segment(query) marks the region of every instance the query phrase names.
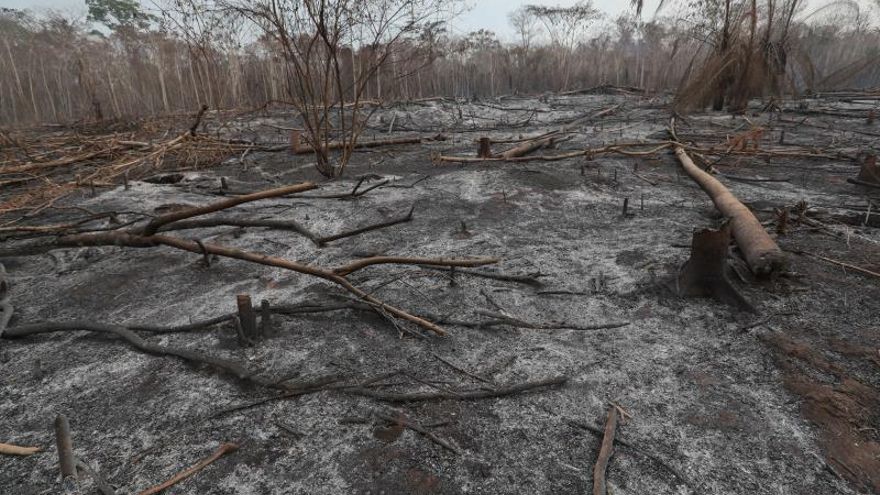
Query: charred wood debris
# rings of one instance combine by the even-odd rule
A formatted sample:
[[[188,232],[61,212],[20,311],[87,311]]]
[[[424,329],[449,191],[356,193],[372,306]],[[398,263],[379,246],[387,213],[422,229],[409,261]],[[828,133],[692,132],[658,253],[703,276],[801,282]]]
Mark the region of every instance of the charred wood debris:
[[[419,216],[415,207],[387,220],[340,232],[314,232],[307,225],[288,220],[253,218],[226,213],[239,205],[275,198],[322,201],[349,201],[356,216],[358,199],[390,187],[413,187],[428,176],[406,186],[384,180],[371,185],[363,176],[348,193],[321,193],[322,185],[305,182],[256,191],[234,190],[223,177],[204,205],[180,208],[158,215],[128,211],[99,212],[69,204],[69,199],[111,188],[129,188],[132,181],[171,182],[183,172],[208,168],[227,160],[238,160],[244,168],[249,155],[257,152],[307,154],[315,150],[301,142],[300,129],[268,125],[289,135],[286,142],[269,142],[230,136],[236,124],[267,110],[241,112],[200,110],[194,115],[175,115],[135,122],[107,121],[0,131],[0,259],[89,246],[118,246],[134,249],[166,247],[201,257],[206,265],[223,256],[329,281],[345,296],[336,302],[325,301],[279,304],[241,294],[234,300],[237,311],[178,326],[88,321],[17,321],[7,271],[0,262],[0,339],[24,339],[50,333],[93,332],[148,355],[190,361],[248,387],[265,389],[265,398],[217,410],[211,418],[309,394],[328,393],[366,397],[377,403],[377,409],[358,421],[409,429],[454,457],[474,455],[400,409],[381,408],[431,401],[474,401],[536,393],[566,385],[567,376],[538,377],[526,382],[498,384],[435,353],[437,359],[464,377],[479,382],[479,387],[423,391],[417,382],[410,391],[391,392],[380,386],[396,374],[369,376],[330,375],[297,384],[262,374],[243,363],[226,360],[203,352],[155,343],[150,337],[163,334],[194,332],[231,324],[241,347],[267,345],[283,317],[342,311],[378,314],[401,337],[429,340],[446,336],[448,327],[594,330],[624,327],[628,321],[614,321],[586,326],[575,323],[528,321],[498,307],[478,312],[474,317],[420,314],[419,308],[401,308],[360,287],[348,276],[375,265],[411,266],[442,272],[453,285],[457,277],[481,277],[551,294],[540,273],[520,274],[485,268],[504,260],[481,252],[469,257],[368,256],[335,266],[315,266],[261,252],[251,252],[177,235],[183,231],[220,226],[285,230],[306,238],[318,249],[372,231],[394,228]],[[773,239],[796,225],[837,236],[805,203],[775,211],[776,220],[762,223],[723,183],[727,181],[764,182],[790,181],[788,177],[745,177],[720,171],[716,166],[725,158],[749,157],[853,161],[859,169],[848,183],[867,192],[880,190],[880,170],[874,150],[786,144],[786,130],[802,126],[829,127],[814,117],[828,115],[872,123],[874,112],[834,110],[829,102],[880,98],[876,93],[825,95],[824,104],[813,108],[768,106],[769,125],[744,124],[717,134],[699,133],[681,116],[670,116],[667,132],[648,140],[612,143],[597,147],[557,151],[557,147],[591,125],[628,125],[628,117],[616,118],[632,103],[628,99],[561,122],[544,122],[538,108],[519,108],[505,98],[473,103],[519,115],[511,121],[463,113],[459,100],[441,98],[385,104],[424,108],[440,105],[458,109],[457,126],[469,134],[484,134],[473,140],[474,155],[432,153],[435,167],[582,160],[581,175],[595,157],[610,155],[656,159],[666,154],[679,162],[681,171],[705,191],[725,220],[717,225],[694,227],[690,256],[665,286],[681,297],[711,297],[739,312],[757,312],[731,281],[731,273],[745,284],[786,276],[787,260],[793,253],[878,279],[878,272],[811,252],[784,253]],[[641,453],[686,486],[690,483],[663,459],[614,436],[631,415],[621,406],[612,402],[603,428],[572,421],[572,425],[595,435],[602,441],[593,470],[593,495],[606,494],[605,477],[615,446]],[[54,423],[60,478],[66,492],[73,493],[80,477],[90,476],[101,494],[118,493],[76,451],[67,417],[59,414]],[[444,143],[451,126],[419,127],[413,122],[370,125],[377,137],[361,139],[356,149],[398,148]],[[160,493],[241,447],[223,442],[215,452],[163,482],[138,492],[142,495]],[[31,456],[51,448],[0,443],[0,455]],[[662,106],[662,98],[649,97],[637,88],[620,88],[615,94],[639,99],[639,105]],[[64,223],[40,223],[41,215],[61,210],[82,214]],[[835,220],[862,225],[877,225],[870,205],[855,217]],[[542,99],[550,110],[565,103],[561,97],[610,90],[593,88]],[[510,130],[538,126],[552,129],[541,134],[510,136]],[[632,178],[655,186],[660,179],[632,170]],[[629,198],[623,198],[622,221],[633,214]],[[394,131],[409,133],[404,137],[381,137]],[[852,131],[880,137],[880,131],[862,130]]]

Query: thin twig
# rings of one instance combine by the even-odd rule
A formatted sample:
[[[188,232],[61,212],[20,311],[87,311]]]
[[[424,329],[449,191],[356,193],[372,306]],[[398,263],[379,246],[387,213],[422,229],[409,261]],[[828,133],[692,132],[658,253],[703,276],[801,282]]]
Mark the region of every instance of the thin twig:
[[[168,480],[160,484],[140,492],[138,495],[153,495],[159,493],[180,482],[194,475],[226,454],[234,452],[238,449],[238,445],[231,443],[223,443],[211,456],[199,462],[195,465],[177,474]]]
[[[556,386],[565,384],[568,378],[563,375],[551,378],[500,387],[493,390],[465,391],[457,391],[453,393],[445,392],[422,392],[406,393],[382,392],[359,387],[344,389],[344,392],[373,398],[381,401],[393,403],[421,402],[439,400],[475,400],[515,395],[539,388]]]
[[[593,472],[593,495],[607,495],[606,474],[608,463],[613,453],[613,445],[617,427],[618,419],[618,408],[613,406],[609,410],[607,420],[605,425],[604,434],[601,446]]]
[[[495,384],[491,381],[476,374],[468,371],[460,367],[438,355],[435,353],[431,353],[434,357],[451,368],[472,378],[478,381],[488,384],[494,388]]]
[[[530,275],[515,275],[475,270],[468,270],[457,268],[453,270],[447,267],[443,267],[420,265],[421,268],[449,272],[455,274],[460,274],[483,278],[517,283],[539,287],[544,285],[537,277],[544,276],[540,274]]]
[[[369,225],[354,229],[323,237],[320,237],[315,240],[318,245],[323,245],[330,242],[341,239],[384,228],[411,221],[413,217],[414,205],[405,216],[387,221]]]
[[[880,273],[875,272],[861,267],[844,262],[832,259],[816,254],[804,251],[795,250],[791,250],[791,252],[811,257],[848,269],[867,275],[880,278]]]

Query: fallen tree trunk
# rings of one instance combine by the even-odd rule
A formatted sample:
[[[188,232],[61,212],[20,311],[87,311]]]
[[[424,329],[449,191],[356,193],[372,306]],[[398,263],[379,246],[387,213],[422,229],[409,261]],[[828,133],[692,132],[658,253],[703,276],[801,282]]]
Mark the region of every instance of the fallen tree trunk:
[[[786,266],[786,259],[784,254],[777,245],[751,211],[736,198],[725,186],[711,175],[698,167],[689,156],[682,145],[676,143],[675,148],[676,156],[684,169],[693,180],[709,195],[716,207],[724,216],[729,218],[733,235],[751,270],[757,276],[764,277],[778,272]]]
[[[533,140],[525,142],[506,151],[499,154],[498,157],[504,160],[508,160],[512,158],[520,157],[524,156],[553,142],[556,138],[560,137],[560,133],[554,132],[549,135]]]

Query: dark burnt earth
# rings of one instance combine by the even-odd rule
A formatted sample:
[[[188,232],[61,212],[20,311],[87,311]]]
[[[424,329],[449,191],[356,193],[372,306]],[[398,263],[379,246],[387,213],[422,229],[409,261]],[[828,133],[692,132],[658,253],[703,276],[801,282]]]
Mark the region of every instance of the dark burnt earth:
[[[542,286],[469,276],[405,266],[381,265],[354,274],[353,280],[385,301],[445,324],[448,337],[415,338],[374,313],[349,311],[274,317],[275,333],[254,347],[240,348],[227,323],[206,330],[145,337],[160,344],[196,350],[237,361],[265,376],[299,383],[334,374],[354,382],[397,371],[377,391],[474,390],[491,386],[451,367],[439,357],[498,386],[565,375],[567,384],[499,398],[391,404],[330,389],[218,415],[224,409],[278,393],[167,357],[144,355],[113,336],[67,332],[0,341],[0,441],[44,448],[40,455],[0,458],[0,493],[53,494],[60,488],[52,425],[59,412],[70,418],[75,453],[122,493],[138,493],[207,457],[225,441],[241,447],[165,493],[288,494],[386,493],[574,494],[590,491],[600,432],[612,401],[632,416],[620,425],[607,477],[612,493],[821,494],[880,492],[880,353],[879,280],[799,251],[880,272],[877,228],[846,220],[865,213],[879,191],[845,182],[859,173],[858,155],[877,146],[874,131],[861,116],[866,105],[829,99],[809,99],[809,113],[787,113],[697,114],[678,124],[679,138],[724,150],[730,137],[761,125],[761,149],[822,150],[841,159],[738,154],[718,159],[715,169],[737,179],[719,177],[764,223],[790,257],[789,273],[772,281],[752,282],[734,253],[732,263],[745,278],[731,278],[759,314],[741,313],[712,300],[678,298],[671,280],[688,257],[692,232],[721,224],[707,196],[683,173],[669,150],[645,158],[608,155],[551,162],[456,164],[431,162],[436,154],[475,156],[479,136],[501,139],[535,135],[619,103],[614,114],[580,124],[572,139],[536,153],[549,154],[634,140],[664,140],[669,114],[662,99],[590,95],[394,105],[377,112],[372,132],[384,138],[444,133],[448,140],[358,152],[343,179],[322,183],[320,194],[349,191],[366,174],[366,184],[389,183],[353,200],[284,197],[243,205],[229,212],[247,217],[294,219],[324,235],[414,212],[412,221],[318,247],[295,232],[227,227],[182,231],[181,236],[331,267],[365,255],[498,256],[503,261],[481,270],[537,277]],[[84,319],[101,323],[173,325],[233,312],[237,293],[278,304],[339,302],[340,289],[314,277],[223,258],[205,267],[201,256],[167,248],[92,247],[5,258],[16,325],[49,320]],[[183,172],[179,180],[132,181],[131,186],[71,196],[63,203],[98,210],[154,212],[166,205],[200,205],[215,201],[220,176],[235,189],[251,191],[309,180],[321,181],[309,155],[253,152],[207,169]],[[295,122],[278,113],[236,121],[235,137],[284,142],[285,132],[263,125],[292,126]],[[628,326],[599,330],[515,328],[509,325],[479,326],[488,311],[544,326],[585,326],[624,321]],[[375,413],[405,416],[461,450],[457,455],[416,432],[376,419]],[[793,208],[784,233],[777,236],[778,209]],[[75,213],[59,209],[39,221],[59,222]],[[800,223],[794,206],[802,200],[810,208]],[[822,114],[822,109],[853,113],[853,118]],[[84,475],[82,493],[95,492]]]

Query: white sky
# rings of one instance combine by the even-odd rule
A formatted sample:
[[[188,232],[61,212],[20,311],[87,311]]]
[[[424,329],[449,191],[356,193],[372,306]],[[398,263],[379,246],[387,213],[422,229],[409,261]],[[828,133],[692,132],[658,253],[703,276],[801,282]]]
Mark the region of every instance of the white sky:
[[[494,31],[502,38],[512,37],[512,30],[508,21],[508,14],[524,4],[559,5],[573,5],[577,0],[466,0],[471,9],[453,21],[451,26],[454,33],[462,34],[479,29],[486,29]],[[0,0],[0,7],[38,10],[48,8],[85,15],[86,10],[85,0]],[[629,9],[629,0],[594,0],[594,5],[611,17]],[[643,16],[648,17],[653,15],[657,0],[649,0]],[[150,5],[150,1],[143,1],[145,5]]]

